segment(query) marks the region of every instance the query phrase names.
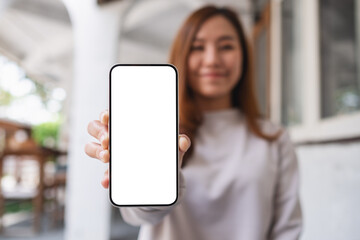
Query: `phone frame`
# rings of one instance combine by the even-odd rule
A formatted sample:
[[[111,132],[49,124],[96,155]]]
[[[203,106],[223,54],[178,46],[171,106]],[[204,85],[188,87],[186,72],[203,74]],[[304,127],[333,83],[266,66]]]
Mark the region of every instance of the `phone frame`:
[[[112,205],[116,207],[150,207],[165,206],[169,206],[173,205],[177,202],[179,195],[179,150],[178,152],[179,142],[178,140],[179,136],[179,108],[178,93],[179,89],[178,84],[178,72],[175,66],[171,64],[116,64],[111,67],[109,74],[109,129],[108,127],[109,135],[109,151],[110,155],[109,162],[109,198]],[[152,67],[161,66],[161,67],[165,66],[173,68],[175,72],[175,76],[176,94],[175,93],[176,101],[176,105],[175,109],[176,113],[176,153],[176,196],[174,202],[167,204],[138,204],[132,205],[124,204],[117,204],[113,201],[112,196],[111,184],[112,184],[111,178],[112,174],[111,163],[111,145],[112,147],[111,126],[112,121],[111,110],[112,106],[111,102],[112,74],[112,70],[119,66],[124,66],[129,67],[133,66]]]

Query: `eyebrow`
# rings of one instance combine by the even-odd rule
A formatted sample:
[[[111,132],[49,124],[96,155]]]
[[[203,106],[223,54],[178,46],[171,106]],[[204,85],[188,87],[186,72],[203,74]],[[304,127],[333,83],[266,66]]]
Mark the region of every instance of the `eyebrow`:
[[[234,40],[236,39],[232,36],[228,35],[223,35],[225,36],[222,36],[215,41],[219,42],[227,40]],[[204,42],[205,40],[201,38],[195,38],[194,41],[195,43],[195,41]]]

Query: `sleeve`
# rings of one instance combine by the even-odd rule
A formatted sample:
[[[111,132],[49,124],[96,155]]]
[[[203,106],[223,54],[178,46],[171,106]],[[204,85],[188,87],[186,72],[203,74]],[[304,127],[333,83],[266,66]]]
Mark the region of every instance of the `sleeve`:
[[[135,226],[139,226],[143,224],[157,224],[179,204],[182,200],[185,194],[185,182],[183,174],[181,170],[179,172],[179,178],[178,185],[179,183],[178,194],[178,199],[175,204],[170,206],[160,207],[123,207],[119,208],[122,216],[125,222],[131,225]]]
[[[273,221],[269,239],[274,240],[292,240],[299,239],[302,227],[302,216],[299,198],[299,176],[297,159],[294,147],[290,139],[288,132],[284,131],[279,140],[279,169],[278,173],[274,204],[275,204]]]

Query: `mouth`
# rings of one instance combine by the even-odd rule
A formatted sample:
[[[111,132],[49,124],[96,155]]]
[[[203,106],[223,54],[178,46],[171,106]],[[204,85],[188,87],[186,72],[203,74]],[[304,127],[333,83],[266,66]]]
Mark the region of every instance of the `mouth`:
[[[214,72],[208,72],[206,73],[200,74],[201,77],[208,78],[220,78],[228,76],[224,73]]]

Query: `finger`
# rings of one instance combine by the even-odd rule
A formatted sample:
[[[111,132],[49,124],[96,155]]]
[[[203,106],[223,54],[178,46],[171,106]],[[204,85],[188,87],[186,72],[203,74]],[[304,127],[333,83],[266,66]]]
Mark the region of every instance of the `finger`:
[[[102,138],[101,136],[100,142],[101,146],[105,149],[108,149],[109,147],[109,136],[107,132],[106,135],[105,134]]]
[[[179,137],[179,157],[180,167],[182,164],[184,155],[188,149],[189,149],[191,145],[191,141],[189,137],[184,134],[181,134]]]
[[[104,188],[108,188],[109,186],[109,177],[108,170],[106,170],[104,174],[104,176],[101,182],[101,183]]]
[[[191,144],[190,138],[184,134],[180,134],[182,135],[179,135],[179,148],[180,152],[186,152],[189,148]]]
[[[104,176],[104,177],[101,182],[101,185],[105,188],[107,189],[109,186],[109,180],[108,176]]]
[[[102,148],[100,144],[92,142],[91,143],[87,143],[85,146],[85,153],[89,156],[100,160],[106,163],[109,162],[110,155],[108,150]]]
[[[102,112],[101,112],[100,117],[100,121],[103,125],[104,124],[108,125],[109,117],[109,112],[110,111],[106,110]]]
[[[92,136],[96,138],[100,143],[104,149],[107,149],[109,144],[108,125],[103,124],[99,121],[97,120],[93,120],[95,121],[91,121],[88,125],[88,133]]]

